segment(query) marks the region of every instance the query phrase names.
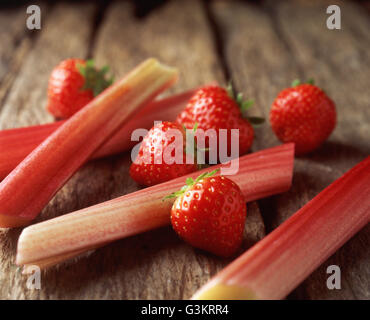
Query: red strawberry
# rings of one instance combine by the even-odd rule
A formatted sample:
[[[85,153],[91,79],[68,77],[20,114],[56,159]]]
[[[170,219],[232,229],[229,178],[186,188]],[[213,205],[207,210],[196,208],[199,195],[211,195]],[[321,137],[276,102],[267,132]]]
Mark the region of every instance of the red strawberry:
[[[179,195],[175,201],[171,210],[171,222],[174,229],[179,235],[184,240],[193,246],[213,253],[220,256],[226,257],[234,254],[241,245],[246,216],[246,204],[242,193],[239,187],[231,180],[223,176],[218,176],[212,177],[215,171],[199,176],[194,182],[191,178],[186,180],[187,184],[182,190],[171,195],[170,197]]]
[[[63,61],[54,68],[49,79],[48,92],[48,101],[47,108],[49,112],[58,118],[68,118],[78,111],[92,100],[97,95],[110,85],[111,85],[113,79],[107,80],[105,76],[109,68],[104,67],[100,70],[95,69],[93,60],[84,61],[86,60],[72,58]]]
[[[186,140],[185,130],[179,123],[161,122],[153,127],[144,138],[141,144],[138,155],[136,159],[130,168],[130,174],[133,179],[140,184],[149,186],[164,182],[187,174],[196,171],[198,168],[196,164],[186,164],[185,144]],[[168,146],[170,158],[176,156],[175,149],[171,148],[171,144],[183,150],[181,160],[171,164],[169,164],[164,152]],[[180,142],[174,138],[174,130],[183,136]],[[176,142],[182,143],[178,146]]]
[[[243,118],[244,111],[250,107],[252,103],[251,101],[243,102],[241,93],[235,100],[232,93],[232,89],[228,91],[218,86],[207,86],[198,90],[181,113],[177,116],[177,122],[184,125],[188,129],[193,128],[196,122],[198,124],[198,128],[203,130],[214,129],[218,131],[220,129],[239,129],[239,154],[244,154],[249,150],[252,144],[254,136],[254,131],[248,119]],[[230,151],[231,135],[228,130],[228,151]],[[250,120],[259,120],[257,117]]]
[[[270,122],[273,130],[279,139],[283,142],[295,142],[296,155],[301,155],[312,151],[321,145],[329,136],[334,129],[336,124],[336,111],[334,102],[318,87],[309,83],[304,84],[299,84],[281,91],[273,103],[270,113]]]

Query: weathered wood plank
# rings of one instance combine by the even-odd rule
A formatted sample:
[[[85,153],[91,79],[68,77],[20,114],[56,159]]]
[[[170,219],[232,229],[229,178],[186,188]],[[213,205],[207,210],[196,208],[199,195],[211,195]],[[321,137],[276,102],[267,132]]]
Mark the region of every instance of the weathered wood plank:
[[[48,76],[55,65],[65,58],[74,57],[80,57],[84,58],[87,54],[91,23],[93,17],[95,6],[90,4],[79,7],[68,4],[58,5],[50,11],[42,11],[43,23],[41,30],[35,31],[40,33],[32,50],[25,60],[13,85],[12,89],[3,105],[0,117],[0,129],[17,127],[26,125],[43,123],[54,120],[45,110],[47,86]],[[21,25],[25,28],[24,21]]]
[[[78,6],[71,4],[61,4],[55,6],[52,11],[42,10],[43,24],[39,34],[29,54],[25,57],[18,74],[0,112],[0,129],[52,121],[51,117],[45,110],[47,81],[51,70],[62,59],[73,56],[82,57],[86,56],[90,32],[90,28],[95,6],[90,4],[82,4]],[[22,276],[20,271],[16,269],[14,262],[17,239],[21,230],[4,230],[0,231],[0,297],[13,299],[26,298],[49,298],[54,295],[46,290],[37,290],[33,291],[26,288],[26,277]],[[73,199],[70,195],[68,185],[55,198],[44,211],[42,219],[73,210],[78,204],[78,193],[74,193]],[[71,183],[83,189],[84,174],[82,173]],[[56,291],[60,288],[55,282],[52,291]],[[21,27],[25,29],[25,22],[22,21]],[[25,10],[20,13],[24,15]],[[81,181],[79,185],[76,181]]]
[[[29,52],[32,41],[28,37],[31,33],[25,28],[26,18],[26,8],[18,9],[20,8],[3,8],[0,13],[0,93],[0,109],[1,111],[3,101],[10,88],[23,61],[25,56]]]
[[[369,91],[365,88],[369,78],[368,55],[355,32],[360,33],[359,27],[368,30],[368,22],[363,14],[357,15],[359,8],[346,4],[342,12],[347,15],[343,22],[343,31],[329,31],[326,27],[326,3],[308,2],[281,2],[278,6],[272,1],[263,7],[241,2],[232,3],[215,1],[211,7],[225,43],[225,56],[237,88],[256,100],[257,109],[252,112],[267,117],[272,101],[280,90],[289,85],[292,79],[299,77],[304,79],[314,76],[318,84],[325,88],[337,103],[339,117],[337,129],[327,142],[316,153],[296,160],[292,189],[284,195],[272,197],[266,201],[261,202],[269,230],[273,229],[319,192],[369,153],[369,112],[363,103],[369,100]],[[296,294],[301,298],[349,299],[360,298],[368,298],[369,291],[364,288],[370,286],[368,281],[363,282],[363,277],[369,274],[368,261],[370,257],[369,250],[363,247],[370,242],[365,230],[363,231],[318,269],[299,289]],[[341,291],[329,291],[326,287],[326,267],[331,264],[339,264],[342,268],[343,278],[347,279]],[[279,143],[267,124],[266,125],[256,131],[255,149],[261,149]],[[355,23],[350,22],[359,18]]]
[[[26,15],[26,10],[20,10],[17,8],[6,8],[1,10],[0,15],[0,43],[2,44],[0,48],[0,81],[2,81],[5,75],[9,72],[9,68],[11,64],[10,61],[19,43],[18,43],[24,36],[27,32],[25,27]]]
[[[103,26],[99,32],[95,55],[98,62],[103,63],[108,61],[114,64],[114,69],[117,75],[121,75],[127,72],[144,58],[154,56],[170,65],[179,67],[180,76],[179,82],[173,90],[180,91],[184,88],[189,88],[207,83],[214,80],[224,83],[225,81],[213,43],[211,31],[207,24],[206,17],[200,4],[192,0],[179,4],[169,3],[165,6],[157,9],[146,18],[134,18],[133,13],[133,8],[126,4],[114,4],[110,9]]]

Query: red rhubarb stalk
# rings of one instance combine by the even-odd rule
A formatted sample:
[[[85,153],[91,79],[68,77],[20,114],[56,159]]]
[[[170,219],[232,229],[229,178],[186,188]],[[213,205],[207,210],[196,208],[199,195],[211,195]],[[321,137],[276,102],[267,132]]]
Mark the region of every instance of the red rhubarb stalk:
[[[199,174],[222,166],[218,165],[151,187],[90,207],[59,217],[27,227],[23,231],[18,241],[17,260],[18,265],[36,264],[42,266],[52,265],[74,255],[110,242],[166,225],[170,223],[170,212],[174,199],[163,199],[170,193],[180,189],[188,177],[196,178]],[[294,144],[288,144],[249,154],[239,158],[239,172],[235,175],[228,177],[238,184],[247,202],[288,190],[291,185],[294,154]]]
[[[103,92],[85,107],[65,122],[18,165],[0,184],[0,227],[13,227],[25,225],[35,218],[55,194],[65,183],[92,154],[105,141],[137,111],[174,82],[177,78],[177,70],[161,65],[156,59],[149,59],[137,67],[121,80]]]
[[[93,158],[98,158],[126,151],[130,149],[134,144],[130,138],[132,131],[137,128],[143,128],[150,129],[154,120],[171,121],[176,118],[177,114],[182,110],[196,90],[190,90],[169,97],[152,102],[139,111],[136,115],[125,124],[90,157]],[[0,180],[4,178],[30,153],[43,141],[52,133],[62,125],[66,121],[59,121],[54,123],[4,130],[0,131]]]
[[[195,294],[194,299],[281,299],[285,297],[301,282],[350,238],[370,221],[370,157],[368,157],[320,193],[280,226],[233,262],[218,274],[207,284]]]

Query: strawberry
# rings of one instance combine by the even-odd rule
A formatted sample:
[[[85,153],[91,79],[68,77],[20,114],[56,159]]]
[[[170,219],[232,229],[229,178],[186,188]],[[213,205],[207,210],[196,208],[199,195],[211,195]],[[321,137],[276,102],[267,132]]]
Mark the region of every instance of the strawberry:
[[[108,70],[108,67],[104,67],[99,70],[95,68],[93,60],[86,60],[72,58],[63,61],[53,69],[49,79],[48,90],[48,97],[47,110],[57,118],[69,118],[92,100],[96,96],[106,88],[113,83],[113,79],[106,79],[106,74]]]
[[[174,229],[179,235],[184,240],[193,246],[213,253],[223,257],[227,257],[235,253],[242,243],[242,239],[246,216],[246,204],[242,193],[239,187],[231,180],[223,176],[213,176],[218,170],[200,175],[194,182],[191,178],[187,178],[186,185],[179,191],[167,197],[177,197],[171,209],[171,222]]]
[[[243,102],[241,93],[235,98],[231,87],[227,90],[219,86],[211,85],[199,89],[190,100],[186,107],[178,116],[176,121],[189,129],[194,127],[195,123],[198,123],[198,128],[205,130],[213,129],[217,130],[222,129],[228,129],[228,152],[230,152],[231,136],[231,129],[239,129],[239,154],[244,154],[249,150],[252,144],[254,136],[254,131],[251,122],[258,123],[262,122],[260,118],[245,118],[243,113],[254,103],[250,101]]]
[[[166,122],[161,122],[153,127],[144,138],[142,142],[136,159],[132,164],[130,168],[130,174],[133,179],[141,185],[150,186],[170,180],[187,174],[196,171],[198,168],[197,164],[186,164],[187,157],[193,156],[185,153],[186,141],[186,133],[184,128],[178,123]],[[169,150],[169,157],[176,157],[175,149],[170,146],[174,145],[176,149],[179,148],[183,150],[180,161],[176,161],[170,165],[165,155],[166,149]],[[182,135],[182,141],[176,140],[173,134],[174,130]]]
[[[270,120],[271,126],[277,137],[283,142],[295,142],[296,155],[302,155],[312,151],[320,146],[329,136],[334,129],[336,124],[336,111],[334,102],[318,87],[310,83],[301,84],[297,81],[293,83],[293,87],[282,90],[273,103],[270,112]]]

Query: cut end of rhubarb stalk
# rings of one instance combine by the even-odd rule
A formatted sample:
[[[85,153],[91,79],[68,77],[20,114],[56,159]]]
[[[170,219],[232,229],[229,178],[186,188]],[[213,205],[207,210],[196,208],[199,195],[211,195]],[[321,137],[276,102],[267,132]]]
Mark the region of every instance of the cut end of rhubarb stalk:
[[[140,85],[144,82],[143,84],[151,82],[151,88],[146,86],[145,90],[151,89],[157,85],[158,88],[160,88],[164,85],[168,87],[175,83],[178,79],[178,71],[176,68],[168,66],[159,62],[156,58],[149,58],[136,68],[131,71],[126,77],[126,81],[130,83],[130,87],[135,87],[140,88]],[[143,91],[142,97],[146,97]]]
[[[256,296],[252,291],[247,289],[243,287],[240,287],[236,285],[230,285],[218,283],[217,284],[210,286],[205,287],[196,293],[191,299],[194,300],[256,300]]]

